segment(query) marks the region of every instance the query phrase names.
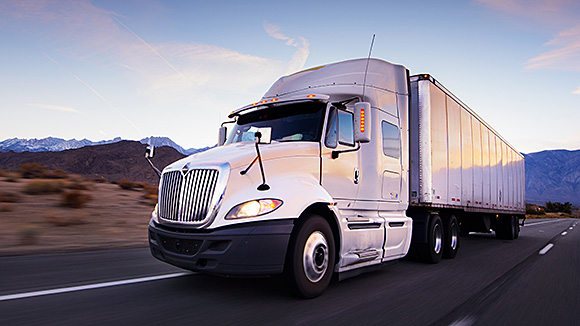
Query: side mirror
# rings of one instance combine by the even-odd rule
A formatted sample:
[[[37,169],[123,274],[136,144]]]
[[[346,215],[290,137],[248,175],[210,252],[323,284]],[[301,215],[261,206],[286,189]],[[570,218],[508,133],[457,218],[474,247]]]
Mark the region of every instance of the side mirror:
[[[271,142],[271,134],[272,128],[270,127],[265,127],[261,128],[258,128],[258,129],[255,134],[257,139],[255,140],[260,144],[270,144]]]
[[[354,110],[354,138],[355,142],[365,143],[370,142],[371,138],[371,123],[370,119],[371,115],[371,106],[369,102],[356,102]]]
[[[227,128],[224,126],[223,126],[219,128],[218,135],[218,146],[222,146],[225,144],[227,132]]]
[[[149,145],[146,147],[145,154],[145,158],[150,159],[152,159],[154,156],[154,145]]]

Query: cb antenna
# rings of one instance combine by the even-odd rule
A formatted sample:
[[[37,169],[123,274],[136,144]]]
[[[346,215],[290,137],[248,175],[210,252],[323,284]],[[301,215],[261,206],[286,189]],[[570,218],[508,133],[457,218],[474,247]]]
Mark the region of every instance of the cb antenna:
[[[366,80],[368,69],[368,67],[372,51],[373,46],[374,44],[375,34],[373,34],[373,35],[370,48],[369,53],[367,60],[364,77],[363,84],[362,100],[364,101],[365,90],[366,84]]]

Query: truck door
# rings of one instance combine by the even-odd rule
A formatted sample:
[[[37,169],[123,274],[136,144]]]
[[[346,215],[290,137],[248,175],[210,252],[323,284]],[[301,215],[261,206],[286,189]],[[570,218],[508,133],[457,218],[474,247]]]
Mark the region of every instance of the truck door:
[[[355,149],[353,124],[354,122],[354,117],[352,113],[345,110],[340,110],[332,106],[329,110],[324,142],[322,148],[322,169],[321,182],[323,186],[329,193],[339,203],[339,209],[351,207],[356,199],[358,190],[359,177],[358,156],[358,151],[346,152],[341,151]],[[332,151],[343,152],[333,159]]]
[[[360,160],[361,150],[356,150],[357,146],[354,141],[354,114],[346,110],[330,107],[322,148],[322,185],[330,194],[338,205],[341,216],[339,221],[342,235],[342,246],[340,250],[341,261],[339,266],[343,267],[363,263],[367,264],[380,263],[383,256],[384,232],[384,219],[378,216],[376,209],[376,200],[371,209],[363,209],[360,205],[373,205],[371,201],[365,201],[361,204],[357,201],[362,183]],[[331,153],[334,151],[339,152],[337,157]]]

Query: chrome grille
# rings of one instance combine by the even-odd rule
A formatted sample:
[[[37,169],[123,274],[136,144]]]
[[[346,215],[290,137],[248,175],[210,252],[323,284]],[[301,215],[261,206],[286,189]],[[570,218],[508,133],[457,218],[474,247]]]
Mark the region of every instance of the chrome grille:
[[[178,222],[193,223],[198,223],[203,221],[208,217],[219,174],[218,170],[212,169],[192,169],[184,174],[180,171],[171,171],[164,173],[160,189],[159,208],[159,214],[162,219]]]

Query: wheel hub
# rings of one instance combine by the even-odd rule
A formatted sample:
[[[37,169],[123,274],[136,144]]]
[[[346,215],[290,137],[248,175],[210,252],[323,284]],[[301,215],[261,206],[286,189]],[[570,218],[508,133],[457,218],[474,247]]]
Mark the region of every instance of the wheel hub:
[[[305,274],[309,281],[314,283],[320,281],[323,277],[328,267],[329,261],[328,243],[323,233],[319,231],[315,231],[310,235],[306,241],[303,254],[303,265]]]

